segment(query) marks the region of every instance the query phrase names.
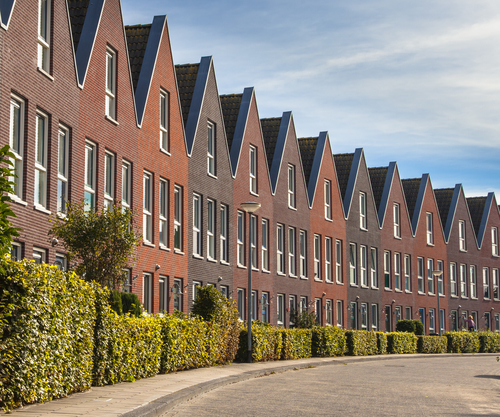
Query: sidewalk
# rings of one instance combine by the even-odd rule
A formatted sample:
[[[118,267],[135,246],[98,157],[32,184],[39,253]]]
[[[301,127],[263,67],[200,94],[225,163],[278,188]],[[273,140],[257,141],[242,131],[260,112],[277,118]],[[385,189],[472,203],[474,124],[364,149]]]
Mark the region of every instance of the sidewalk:
[[[27,417],[44,416],[73,417],[77,416],[112,417],[122,416],[126,417],[159,416],[177,405],[201,394],[222,386],[261,376],[275,372],[281,372],[319,366],[336,365],[352,362],[380,360],[394,360],[407,358],[441,356],[437,355],[410,354],[406,355],[389,355],[354,357],[312,358],[284,361],[249,363],[235,363],[230,365],[202,368],[155,376],[156,377],[139,380],[133,383],[123,383],[101,387],[94,387],[86,392],[73,394],[66,398],[56,400],[42,404],[29,405],[13,411],[12,415]],[[480,354],[484,355],[499,355],[497,354]]]

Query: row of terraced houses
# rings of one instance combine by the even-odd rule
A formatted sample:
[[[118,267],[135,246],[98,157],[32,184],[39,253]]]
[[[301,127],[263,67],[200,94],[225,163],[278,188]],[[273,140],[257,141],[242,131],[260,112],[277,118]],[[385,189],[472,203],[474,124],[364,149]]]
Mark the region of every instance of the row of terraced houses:
[[[499,208],[493,192],[484,197],[466,198],[461,184],[445,189],[433,189],[428,173],[414,179],[401,179],[396,161],[384,167],[368,168],[361,147],[348,154],[333,154],[327,131],[314,137],[297,138],[291,111],[274,118],[259,119],[255,89],[249,87],[235,94],[219,95],[212,56],[204,57],[196,64],[174,65],[166,17],[157,15],[150,24],[123,27],[120,0],[52,0],[20,1],[0,1],[1,26],[0,33],[0,138],[12,147],[17,178],[12,198],[16,225],[23,230],[12,246],[12,256],[68,267],[62,245],[48,239],[49,217],[65,211],[66,201],[85,200],[89,209],[99,209],[118,202],[137,211],[143,235],[136,264],[127,271],[125,290],[136,293],[149,313],[178,310],[189,312],[197,286],[211,284],[236,302],[242,321],[251,300],[254,318],[289,328],[291,311],[312,311],[322,325],[335,325],[350,329],[394,330],[397,319],[421,319],[428,334],[443,330],[462,328],[464,316],[472,315],[478,328],[500,331]],[[251,216],[242,209],[242,202],[259,202],[262,207]],[[253,289],[247,288],[248,267],[253,270]]]

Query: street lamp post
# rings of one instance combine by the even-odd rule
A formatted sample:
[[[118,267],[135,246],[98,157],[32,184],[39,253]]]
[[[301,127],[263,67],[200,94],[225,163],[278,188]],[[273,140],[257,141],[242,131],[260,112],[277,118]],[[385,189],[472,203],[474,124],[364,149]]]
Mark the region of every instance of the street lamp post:
[[[247,295],[248,304],[248,363],[252,363],[252,296],[252,263],[251,232],[252,234],[251,225],[251,215],[261,207],[261,204],[256,202],[247,202],[240,205],[249,215],[249,226],[248,249],[248,297]]]
[[[437,323],[438,321],[438,333],[440,337],[441,335],[441,329],[440,310],[440,294],[439,281],[439,277],[442,276],[443,272],[442,270],[434,270],[436,271],[432,271],[432,273],[435,278],[437,282],[437,307],[438,311],[437,312],[438,318]]]

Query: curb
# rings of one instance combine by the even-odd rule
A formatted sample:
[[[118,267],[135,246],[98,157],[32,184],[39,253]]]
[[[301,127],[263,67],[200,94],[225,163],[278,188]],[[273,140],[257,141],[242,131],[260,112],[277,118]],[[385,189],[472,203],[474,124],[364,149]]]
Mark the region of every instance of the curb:
[[[147,404],[139,406],[137,408],[122,415],[122,417],[157,417],[161,416],[178,405],[215,389],[232,384],[272,374],[331,365],[345,365],[349,363],[366,362],[388,360],[399,360],[403,359],[424,357],[428,358],[443,357],[443,354],[403,354],[401,355],[384,355],[370,356],[348,357],[336,357],[329,360],[311,362],[292,365],[283,365],[270,368],[243,372],[241,374],[225,377],[218,378],[188,387],[174,393],[163,396]],[[449,354],[456,357],[469,356],[498,356],[498,353],[466,353],[462,354]]]

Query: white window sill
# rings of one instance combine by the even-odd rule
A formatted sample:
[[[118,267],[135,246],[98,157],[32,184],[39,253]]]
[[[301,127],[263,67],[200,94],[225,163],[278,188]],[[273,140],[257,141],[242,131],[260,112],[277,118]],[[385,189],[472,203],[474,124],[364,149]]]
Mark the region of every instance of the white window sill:
[[[159,246],[160,250],[168,251],[169,252],[171,251],[170,248],[169,248],[166,246],[160,244]]]
[[[210,177],[214,179],[217,179],[217,176],[213,174],[212,174],[209,172],[207,172],[207,175]]]
[[[401,236],[394,236],[394,238],[398,240],[402,240]]]
[[[400,289],[395,289],[395,292],[397,293],[401,293],[404,292]]]
[[[222,260],[220,260],[220,264],[228,266],[230,265],[230,263],[226,261]]]
[[[162,148],[160,148],[160,152],[168,156],[171,156],[171,153],[168,151]]]
[[[23,206],[27,206],[27,202],[24,201],[18,197],[19,196],[9,194],[9,196],[12,202],[19,204]]]
[[[339,285],[344,285],[344,283],[339,281],[336,281],[336,284]]]
[[[217,263],[217,260],[216,259],[207,257],[207,260],[208,262]]]
[[[333,284],[335,283],[331,280],[325,280],[325,283],[328,284]]]
[[[260,270],[258,268],[252,267],[252,271],[255,272],[260,272]]]
[[[352,283],[350,283],[350,286],[353,287],[358,287],[358,284]]]
[[[375,290],[379,290],[379,287],[373,286],[371,286],[371,289]]]
[[[332,222],[333,224],[333,220],[330,218],[326,218],[325,216],[325,221]]]
[[[50,215],[52,214],[51,211],[46,209],[45,207],[38,205],[35,204],[34,209],[48,215]]]
[[[389,291],[392,292],[393,291],[392,288],[389,288],[385,287],[384,289],[385,291]]]
[[[434,243],[431,243],[427,242],[427,246],[434,247],[435,246]]]
[[[360,230],[366,232],[368,231],[368,229],[364,227],[360,227]]]
[[[426,295],[426,293],[424,292],[419,291],[418,294],[419,295]]]
[[[39,72],[48,78],[49,80],[54,81],[54,77],[52,76],[40,67],[37,67],[38,72]]]
[[[119,124],[115,119],[108,115],[105,115],[105,119],[109,121],[115,125],[118,126]]]
[[[308,277],[304,276],[300,276],[300,279],[304,280],[308,280]]]
[[[202,260],[205,258],[202,256],[197,254],[193,254],[192,256],[193,258]]]
[[[237,268],[241,269],[245,269],[246,271],[247,267],[245,265],[237,264]]]
[[[410,294],[413,292],[409,290],[405,290],[405,293]]]
[[[177,254],[181,255],[185,255],[185,254],[182,250],[178,249],[174,249],[174,253]]]
[[[277,275],[280,276],[286,276],[286,274],[281,272],[277,272]]]
[[[294,211],[297,211],[297,208],[295,207],[293,207],[289,205],[288,208]]]
[[[250,190],[250,194],[256,197],[259,197],[259,194]]]
[[[147,241],[143,241],[143,245],[146,246],[154,248],[155,246],[155,245]]]

